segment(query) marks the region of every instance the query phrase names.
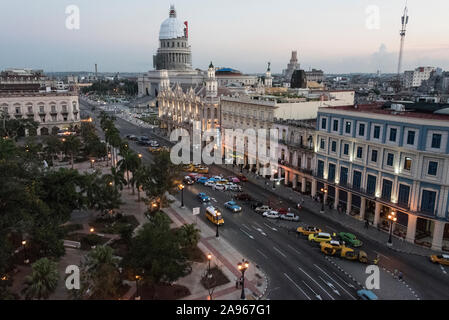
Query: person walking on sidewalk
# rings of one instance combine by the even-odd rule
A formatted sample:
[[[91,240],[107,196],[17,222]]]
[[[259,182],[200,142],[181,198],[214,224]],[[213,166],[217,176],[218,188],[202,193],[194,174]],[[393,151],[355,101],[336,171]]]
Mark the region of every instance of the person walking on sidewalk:
[[[369,227],[369,223],[368,219],[365,219],[365,229],[368,229]]]

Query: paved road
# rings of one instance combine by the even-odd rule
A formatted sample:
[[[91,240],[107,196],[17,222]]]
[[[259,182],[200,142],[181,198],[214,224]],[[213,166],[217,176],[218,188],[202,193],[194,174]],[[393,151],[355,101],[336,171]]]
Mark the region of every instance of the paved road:
[[[205,191],[213,198],[211,204],[220,208],[224,215],[225,224],[220,230],[220,235],[225,238],[249,259],[260,266],[267,273],[269,280],[268,299],[324,299],[328,300],[341,299],[352,299],[356,297],[355,293],[360,287],[332,264],[319,252],[319,248],[311,245],[305,238],[298,238],[295,233],[290,233],[283,227],[296,228],[298,224],[317,225],[330,232],[341,231],[339,227],[332,221],[306,210],[301,211],[300,215],[301,219],[300,223],[282,221],[271,221],[255,213],[243,204],[243,213],[233,214],[223,207],[223,203],[231,199],[232,193],[227,192],[213,191],[210,188],[195,184],[184,189],[184,202],[187,207],[203,206],[196,200],[196,193]],[[417,292],[419,297],[423,299],[449,299],[449,270],[430,263],[423,257],[392,252],[388,248],[364,238],[362,234],[357,236],[364,242],[363,249],[372,254],[380,253],[381,265],[391,270],[397,269],[402,271],[407,282]],[[271,189],[271,184],[267,189],[254,184],[246,183],[244,187],[244,191],[257,199],[273,203],[281,201]],[[146,135],[154,138],[159,141],[161,145],[167,145],[166,141],[154,135],[151,129],[140,128],[130,123],[118,118],[116,124],[123,137],[127,134]],[[130,146],[136,151],[142,153],[144,161],[151,161],[151,154],[144,148],[130,141]],[[211,166],[211,174],[222,174],[229,177],[230,172],[221,167]],[[279,205],[293,208],[295,204],[284,201]],[[380,288],[389,291],[387,296],[391,296],[394,287]],[[205,219],[203,214],[199,219]],[[87,108],[81,104],[84,110]]]

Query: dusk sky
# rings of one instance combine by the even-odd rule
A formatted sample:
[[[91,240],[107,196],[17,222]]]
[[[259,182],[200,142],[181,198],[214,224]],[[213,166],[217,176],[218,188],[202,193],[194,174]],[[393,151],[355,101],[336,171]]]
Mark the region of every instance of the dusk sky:
[[[179,21],[189,20],[189,34],[194,68],[206,69],[211,59],[216,66],[228,66],[247,73],[262,72],[266,69],[266,62],[271,61],[272,71],[277,73],[286,68],[292,50],[298,50],[301,69],[318,68],[327,73],[360,72],[396,72],[399,43],[400,18],[405,4],[403,0],[330,0],[312,1],[290,0],[209,0],[179,0],[175,1],[137,0],[16,0],[0,2],[0,69],[15,67],[39,68],[48,71],[93,71],[96,62],[100,72],[143,72],[153,69],[152,58],[157,49],[160,24],[167,18],[170,4],[175,4]],[[418,66],[434,66],[449,70],[449,24],[447,19],[449,4],[448,0],[408,0],[410,18],[405,43],[403,70],[412,69]],[[68,30],[65,23],[68,15],[64,12],[67,5],[77,5],[80,10],[80,30]],[[374,11],[372,6],[379,8],[379,21],[372,15]]]

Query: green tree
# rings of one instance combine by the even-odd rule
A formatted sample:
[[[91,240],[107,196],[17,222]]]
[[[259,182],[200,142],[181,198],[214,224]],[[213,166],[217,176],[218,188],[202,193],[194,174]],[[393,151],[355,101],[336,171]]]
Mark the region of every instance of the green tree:
[[[142,200],[141,199],[140,195],[141,189],[147,182],[150,176],[149,169],[148,167],[140,165],[137,169],[133,171],[133,175],[131,179],[131,184],[136,187],[138,196],[138,201]]]
[[[53,161],[55,157],[58,154],[63,150],[62,146],[62,142],[59,137],[53,136],[48,136],[45,140],[45,145],[44,150],[47,159]]]
[[[183,248],[188,249],[192,249],[196,247],[200,238],[200,230],[196,228],[197,227],[193,224],[185,224],[177,230],[177,234],[178,234],[182,249]]]
[[[57,263],[52,261],[47,258],[43,258],[38,260],[32,264],[32,271],[31,275],[26,277],[25,282],[25,287],[22,292],[27,300],[30,299],[48,299],[50,295],[54,292],[57,286],[59,280],[58,269]]]
[[[170,222],[166,216],[160,213],[156,213],[148,223],[144,224],[135,237],[132,239],[128,255],[124,259],[124,264],[137,272],[141,273],[144,281],[153,285],[164,283],[171,283],[190,272],[190,265],[181,249],[181,244],[178,237],[172,232],[170,232]]]
[[[121,152],[122,158],[118,163],[117,163],[120,169],[126,172],[127,182],[128,187],[130,187],[130,182],[129,173],[130,171],[134,172],[139,167],[141,163],[140,159],[137,154],[133,152],[128,149],[124,149],[122,153]],[[134,184],[133,186],[133,195],[134,193]]]
[[[63,143],[63,148],[66,155],[70,155],[71,161],[71,167],[73,170],[74,160],[74,156],[79,153],[81,146],[81,141],[75,136],[71,135],[71,136],[66,137],[64,142]]]

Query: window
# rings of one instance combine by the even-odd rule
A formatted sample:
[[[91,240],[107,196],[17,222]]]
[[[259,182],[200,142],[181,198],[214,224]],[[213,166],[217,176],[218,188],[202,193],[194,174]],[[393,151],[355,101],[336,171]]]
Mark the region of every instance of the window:
[[[318,164],[317,173],[318,177],[322,178],[323,177],[324,169],[324,161],[320,160],[318,160]]]
[[[374,129],[373,136],[375,139],[379,139],[380,137],[380,126],[374,126]]]
[[[427,190],[423,190],[422,192],[421,207],[421,211],[425,213],[434,214],[436,197],[436,192]]]
[[[408,131],[407,140],[407,144],[410,145],[414,145],[415,137],[415,131]]]
[[[325,140],[322,138],[320,141],[320,149],[324,149],[325,147]]]
[[[322,129],[326,129],[326,125],[327,119],[326,118],[322,118],[321,125],[321,127]]]
[[[333,182],[334,182],[335,178],[335,164],[333,164],[329,163],[328,180],[328,181]]]
[[[367,178],[367,192],[369,195],[373,195],[375,194],[376,184],[376,180],[377,180],[376,176],[370,175],[368,175]]]
[[[441,134],[433,134],[432,137],[432,142],[431,147],[437,149],[439,149],[441,144]]]
[[[412,160],[410,157],[405,157],[404,164],[404,169],[407,170],[411,170]]]
[[[346,121],[345,126],[345,133],[350,134],[351,132],[351,123],[350,121]]]
[[[372,150],[371,157],[371,161],[373,162],[377,162],[378,151],[376,150]]]
[[[381,195],[382,199],[389,201],[391,200],[392,182],[392,181],[385,179],[383,180],[382,189],[382,193]]]
[[[390,134],[389,141],[394,142],[396,142],[397,129],[395,128],[390,128]]]
[[[365,124],[359,124],[359,136],[364,136],[365,134]]]
[[[349,153],[349,144],[346,144],[345,142],[344,146],[344,150],[343,151],[344,155],[348,155]]]
[[[336,141],[332,141],[331,147],[331,151],[334,152],[336,152],[336,144],[337,146]]]
[[[354,170],[353,175],[353,188],[357,190],[359,190],[361,186],[361,172],[359,171]]]
[[[398,204],[402,206],[408,206],[409,201],[410,187],[406,185],[401,184],[399,185],[398,200]]]
[[[389,166],[393,166],[394,158],[394,154],[390,153],[388,153],[387,156],[387,165]]]
[[[361,147],[357,147],[357,158],[360,158],[361,160],[363,152],[363,148]]]
[[[338,120],[333,120],[333,131],[338,131]]]
[[[431,175],[436,176],[437,172],[438,164],[438,162],[433,161],[429,161],[428,170],[428,174]]]
[[[348,168],[345,167],[341,167],[340,176],[340,185],[346,186],[345,185],[347,184],[348,174]]]

